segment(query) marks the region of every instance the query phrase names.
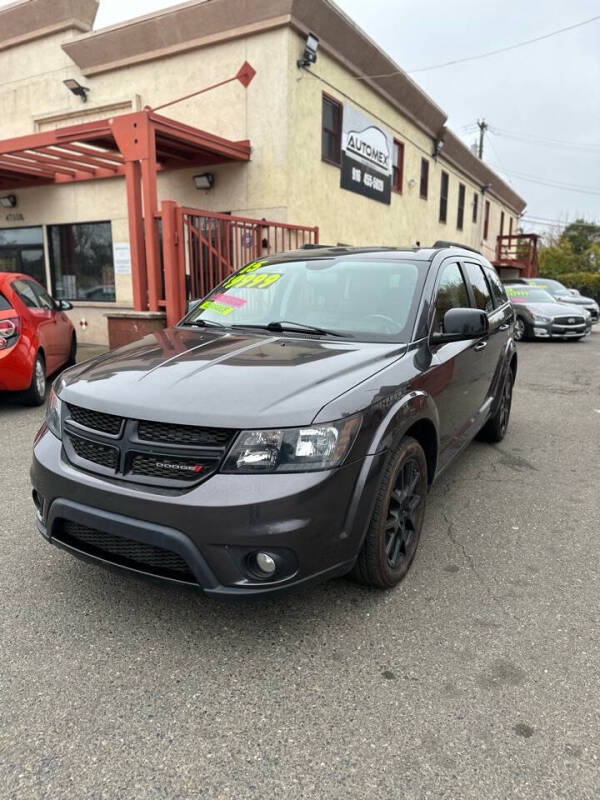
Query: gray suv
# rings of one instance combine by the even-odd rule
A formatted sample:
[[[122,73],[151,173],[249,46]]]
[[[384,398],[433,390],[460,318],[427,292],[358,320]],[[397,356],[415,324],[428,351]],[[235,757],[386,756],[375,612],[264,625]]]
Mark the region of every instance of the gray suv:
[[[388,589],[403,579],[415,555],[423,523],[428,487],[476,435],[497,442],[506,434],[517,367],[511,306],[494,268],[476,252],[456,247],[409,250],[332,248],[289,253],[249,264],[208,295],[176,326],[69,369],[56,382],[48,401],[46,420],[36,437],[31,475],[38,530],[50,542],[78,557],[134,574],[199,588],[209,595],[242,596],[270,593],[349,572],[366,585]]]

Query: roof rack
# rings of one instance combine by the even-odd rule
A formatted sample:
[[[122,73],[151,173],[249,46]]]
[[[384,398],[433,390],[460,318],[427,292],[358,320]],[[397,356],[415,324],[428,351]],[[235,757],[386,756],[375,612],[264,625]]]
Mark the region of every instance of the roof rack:
[[[439,240],[434,243],[433,248],[439,248],[454,247],[459,248],[473,252],[481,255],[481,252],[475,248],[460,243],[442,240]]]

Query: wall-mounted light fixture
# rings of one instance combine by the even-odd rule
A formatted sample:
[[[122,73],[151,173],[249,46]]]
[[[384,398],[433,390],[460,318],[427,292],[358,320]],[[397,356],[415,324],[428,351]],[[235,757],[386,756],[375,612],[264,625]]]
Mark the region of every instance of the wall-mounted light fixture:
[[[197,190],[208,190],[212,189],[215,183],[215,175],[212,173],[202,173],[204,174],[195,175],[193,179]]]
[[[297,62],[298,68],[306,68],[317,62],[317,53],[319,46],[319,38],[314,33],[310,32],[307,36],[302,57]]]
[[[73,79],[67,79],[63,81],[63,82],[66,87],[75,95],[80,97],[84,103],[87,102],[87,93],[90,91],[89,88],[82,86],[77,80]]]
[[[9,195],[3,196],[0,197],[0,206],[4,208],[15,208],[17,205],[17,197],[13,194]]]
[[[409,188],[413,189],[416,185],[417,184],[417,180],[414,177],[409,179],[408,184]]]

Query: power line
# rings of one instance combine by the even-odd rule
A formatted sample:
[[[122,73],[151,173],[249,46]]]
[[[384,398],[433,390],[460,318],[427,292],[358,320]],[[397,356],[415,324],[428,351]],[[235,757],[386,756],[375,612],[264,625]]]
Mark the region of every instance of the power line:
[[[571,184],[545,181],[534,176],[530,176],[519,172],[511,171],[509,174],[519,179],[553,188],[557,188],[569,191],[577,192],[594,196],[600,196],[600,190],[587,186],[583,186],[576,184]]]
[[[600,154],[600,144],[569,142],[562,140],[555,140],[523,134],[515,133],[504,130],[491,125],[489,128],[490,133],[502,138],[507,138],[523,142],[566,149],[587,150],[594,151]]]
[[[600,225],[592,223],[580,222],[569,222],[562,220],[555,220],[524,216],[520,220],[529,224],[555,227],[556,226],[566,228],[566,227],[589,228],[598,228]]]
[[[361,80],[372,78],[384,78],[407,72],[410,74],[432,70],[489,57],[535,43],[594,22],[600,19],[600,15],[595,16],[572,25],[559,29],[555,30],[543,35],[507,46],[479,54],[424,67],[408,70],[398,70],[389,73],[376,75],[368,75],[359,76],[358,79]]]

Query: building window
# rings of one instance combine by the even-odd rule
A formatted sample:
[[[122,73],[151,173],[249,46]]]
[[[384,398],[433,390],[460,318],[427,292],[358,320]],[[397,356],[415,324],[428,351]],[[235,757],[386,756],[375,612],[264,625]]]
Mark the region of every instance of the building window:
[[[502,237],[504,232],[504,218],[505,216],[503,211],[501,212],[500,223],[500,237]]]
[[[53,294],[57,299],[111,302],[115,300],[115,285],[111,226],[110,222],[98,222],[66,225],[49,226],[50,260]]]
[[[341,162],[341,142],[342,120],[343,107],[340,103],[327,95],[323,94],[322,101],[322,160],[339,166]]]
[[[474,192],[473,199],[472,223],[477,223],[478,215],[478,194]]]
[[[420,197],[426,200],[428,197],[428,190],[429,168],[429,163],[424,157],[421,161],[420,186]]]
[[[462,231],[464,224],[464,214],[465,196],[466,188],[464,184],[460,183],[459,185],[458,198],[457,223],[457,229]]]
[[[490,201],[485,200],[485,204],[484,219],[484,223],[483,238],[486,239],[488,238],[489,228],[490,204]]]
[[[510,217],[509,218],[509,236],[512,236],[513,230],[513,220],[512,216]]]
[[[41,227],[22,227],[18,228],[8,228],[0,229],[0,272],[19,272],[29,275],[42,285],[46,287],[45,261],[44,257],[43,234]]]
[[[449,176],[447,172],[441,171],[440,194],[439,221],[442,223],[446,223],[447,219],[448,190],[449,186]]]
[[[403,174],[404,152],[404,144],[395,139],[394,138],[393,149],[393,163],[392,190],[402,195]]]

